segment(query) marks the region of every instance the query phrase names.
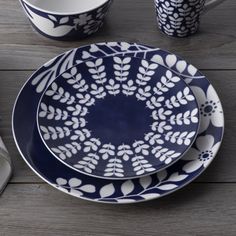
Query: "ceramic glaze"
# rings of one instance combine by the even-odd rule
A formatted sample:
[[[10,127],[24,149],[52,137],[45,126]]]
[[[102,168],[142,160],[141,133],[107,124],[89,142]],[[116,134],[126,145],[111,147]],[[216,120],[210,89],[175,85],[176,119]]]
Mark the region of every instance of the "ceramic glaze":
[[[57,189],[76,197],[96,202],[113,203],[119,204],[123,203],[138,202],[149,200],[161,197],[171,193],[183,187],[192,181],[206,170],[215,157],[222,141],[224,129],[224,118],[221,103],[214,88],[206,78],[192,65],[172,53],[156,48],[152,48],[144,45],[136,44],[131,44],[124,42],[110,42],[108,43],[94,44],[69,51],[56,57],[45,64],[33,74],[25,84],[17,98],[14,108],[12,121],[14,138],[18,148],[23,158],[32,170],[42,179]],[[74,65],[95,58],[115,55],[126,56],[134,56],[157,63],[176,73],[184,79],[188,84],[194,93],[201,111],[201,115],[200,128],[196,140],[187,154],[173,165],[163,170],[156,174],[131,180],[119,180],[114,181],[94,178],[75,171],[61,163],[48,151],[37,132],[36,123],[37,106],[43,93],[56,77]]]

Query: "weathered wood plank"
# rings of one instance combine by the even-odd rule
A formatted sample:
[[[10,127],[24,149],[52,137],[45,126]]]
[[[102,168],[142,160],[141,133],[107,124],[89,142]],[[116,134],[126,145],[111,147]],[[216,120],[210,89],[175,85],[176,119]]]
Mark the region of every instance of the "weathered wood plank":
[[[200,32],[192,37],[184,39],[176,39],[164,36],[157,29],[153,4],[153,0],[146,1],[140,0],[124,0],[114,1],[113,5],[104,27],[100,32],[93,36],[84,40],[77,42],[60,42],[47,39],[33,32],[20,6],[18,1],[12,0],[6,1],[0,0],[0,56],[0,69],[35,69],[49,59],[66,50],[83,45],[96,42],[111,41],[125,41],[145,43],[151,45],[163,48],[174,52],[194,63],[198,68],[207,69],[236,69],[235,59],[236,55],[236,29],[235,25],[236,17],[236,2],[233,0],[229,0],[210,12],[202,18],[202,26]]]
[[[236,113],[235,109],[236,105],[236,82],[235,84],[236,71],[204,71],[204,72],[212,82],[222,100],[224,108],[226,123],[225,139],[218,156],[206,172],[196,181],[207,182],[236,182],[236,171],[235,173],[236,160],[234,154],[236,150],[235,142],[236,138],[236,121],[235,119]],[[16,148],[12,137],[11,128],[11,113],[15,98],[23,83],[32,72],[29,71],[25,72],[14,72],[0,71],[0,113],[2,117],[2,121],[0,123],[0,131],[14,161],[15,169],[14,177],[11,181],[16,182],[29,182],[40,181],[30,169],[25,165]]]
[[[12,235],[59,235],[108,236],[122,235],[126,236],[179,235],[219,235],[236,236],[236,230],[235,219],[236,215],[236,205],[234,204],[236,191],[236,184],[193,184],[173,194],[160,199],[140,204],[126,205],[105,205],[88,202],[69,196],[54,189],[47,185],[10,184],[4,193],[0,198],[0,234],[9,236]]]

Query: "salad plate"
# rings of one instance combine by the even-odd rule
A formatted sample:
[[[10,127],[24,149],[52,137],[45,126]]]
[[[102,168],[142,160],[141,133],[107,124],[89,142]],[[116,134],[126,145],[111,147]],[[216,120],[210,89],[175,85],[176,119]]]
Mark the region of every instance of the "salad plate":
[[[54,187],[73,196],[92,201],[108,203],[123,203],[138,202],[158,198],[171,193],[179,189],[192,181],[201,174],[214,159],[222,141],[224,129],[224,118],[221,104],[216,92],[208,80],[193,66],[177,56],[167,51],[138,44],[134,44],[123,42],[111,42],[107,43],[94,44],[75,49],[60,55],[46,63],[30,77],[21,90],[18,96],[14,107],[12,121],[14,138],[17,146],[23,158],[32,170],[41,178]],[[111,180],[94,178],[75,171],[69,168],[56,159],[48,150],[37,133],[36,122],[37,106],[44,91],[55,79],[59,75],[64,72],[72,66],[94,58],[117,55],[124,56],[134,56],[154,62],[166,67],[180,76],[187,82],[196,97],[200,111],[200,126],[198,134],[195,141],[187,154],[170,167],[155,174],[130,180]]]
[[[197,133],[199,122],[198,104],[191,90],[183,80],[165,67],[140,58],[121,56],[111,56],[96,59],[92,59],[74,66],[61,74],[47,88],[41,98],[39,104],[37,118],[39,133],[48,150],[57,158],[65,164],[79,172],[96,177],[115,179],[128,179],[146,175],[157,172],[174,163],[186,152],[193,142]]]

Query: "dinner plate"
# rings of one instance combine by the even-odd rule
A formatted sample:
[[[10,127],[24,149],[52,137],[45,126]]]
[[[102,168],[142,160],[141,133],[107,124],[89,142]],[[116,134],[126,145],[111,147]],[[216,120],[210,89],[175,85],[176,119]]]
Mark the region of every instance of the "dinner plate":
[[[189,64],[184,60],[169,52],[159,49],[137,44],[132,44],[124,42],[111,42],[90,45],[75,49],[60,55],[51,60],[34,73],[28,80],[23,87],[20,92],[15,103],[12,120],[14,138],[18,148],[23,158],[32,170],[41,178],[54,187],[71,195],[84,199],[98,202],[111,203],[124,203],[137,202],[154,199],[171,193],[191,182],[203,172],[215,157],[221,144],[224,130],[224,118],[221,104],[216,92],[208,80],[193,66]],[[49,84],[53,82],[56,77],[74,65],[90,59],[113,55],[121,55],[138,57],[152,61],[164,66],[178,74],[188,83],[196,97],[200,110],[201,118],[199,132],[195,141],[191,148],[185,156],[170,167],[157,173],[152,175],[131,180],[110,180],[94,178],[77,172],[67,167],[57,160],[47,149],[43,143],[39,135],[35,135],[37,131],[35,119],[37,111],[37,106],[41,96]]]
[[[87,61],[74,66],[57,77],[45,91],[39,103],[37,119],[40,136],[50,152],[61,161],[77,171],[96,177],[114,179],[128,179],[146,175],[160,171],[178,160],[190,147],[196,136],[199,123],[199,115],[197,102],[191,90],[183,80],[165,67],[140,58],[121,56],[110,56]]]

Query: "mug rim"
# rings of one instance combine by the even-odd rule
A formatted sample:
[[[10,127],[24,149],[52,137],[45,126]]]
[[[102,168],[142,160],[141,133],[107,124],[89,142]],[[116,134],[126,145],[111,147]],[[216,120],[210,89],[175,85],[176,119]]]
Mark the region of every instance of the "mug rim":
[[[75,12],[60,12],[48,10],[41,8],[31,3],[27,0],[19,0],[22,5],[22,2],[39,11],[42,12],[49,14],[61,16],[76,15],[84,14],[92,11],[106,4],[110,1],[112,0],[104,0],[102,3],[95,7],[85,11],[77,12],[79,11]]]

